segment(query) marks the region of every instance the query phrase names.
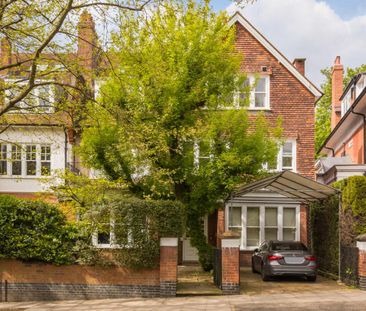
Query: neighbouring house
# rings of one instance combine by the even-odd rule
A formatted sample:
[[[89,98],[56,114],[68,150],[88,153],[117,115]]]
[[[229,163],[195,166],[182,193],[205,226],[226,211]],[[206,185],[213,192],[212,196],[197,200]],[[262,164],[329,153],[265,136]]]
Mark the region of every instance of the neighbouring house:
[[[323,95],[305,75],[305,58],[299,58],[291,62],[262,35],[255,27],[237,11],[230,20],[230,24],[236,27],[236,42],[238,51],[244,54],[242,70],[248,73],[249,78],[256,75],[259,79],[253,91],[252,100],[249,109],[250,113],[254,115],[259,111],[264,112],[266,117],[274,125],[278,117],[282,118],[284,143],[280,148],[276,164],[267,168],[274,172],[291,171],[290,175],[275,175],[274,180],[248,186],[238,190],[225,204],[225,208],[210,216],[208,220],[208,241],[213,245],[218,245],[220,236],[224,231],[231,230],[239,231],[241,238],[240,253],[241,265],[249,265],[252,252],[265,240],[272,239],[297,240],[309,245],[309,219],[308,202],[315,199],[322,197],[321,192],[331,192],[331,189],[320,189],[319,184],[315,182],[314,159],[314,121],[315,103]],[[217,230],[212,229],[216,224]]]
[[[20,197],[35,198],[37,193],[47,191],[48,185],[44,181],[59,171],[69,168],[75,171],[83,171],[87,174],[91,173],[81,167],[78,159],[73,152],[73,146],[78,143],[78,138],[76,121],[78,117],[73,109],[82,99],[69,94],[63,89],[52,84],[45,84],[35,88],[27,97],[16,105],[13,110],[8,112],[0,125],[0,193],[8,193]],[[96,49],[97,36],[93,19],[91,15],[85,11],[81,14],[78,26],[78,33],[77,52],[63,56],[70,62],[79,64],[83,71],[79,77],[73,75],[63,67],[60,61],[52,53],[44,53],[41,57],[39,68],[54,66],[53,70],[59,70],[58,78],[74,86],[83,81],[93,90],[95,86],[94,74],[98,64]],[[3,82],[12,81],[13,85],[19,86],[20,91],[30,71],[30,63],[26,61],[21,68],[4,70],[0,78]],[[1,41],[0,54],[1,65],[4,66],[27,59],[27,53],[18,53],[4,37]],[[16,87],[6,90],[3,98],[5,103],[15,97],[18,91]],[[66,100],[71,104],[69,110],[60,108],[61,100]],[[48,80],[36,80],[36,84],[42,84]]]
[[[366,149],[365,150],[366,129],[365,125],[366,119],[366,73],[362,73],[355,75],[344,89],[343,84],[343,76],[344,70],[339,56],[337,56],[332,69],[332,94],[331,117],[331,132],[318,152],[326,156],[319,159],[316,164],[317,180],[325,184],[331,184],[332,182],[356,175],[366,175],[365,155]]]

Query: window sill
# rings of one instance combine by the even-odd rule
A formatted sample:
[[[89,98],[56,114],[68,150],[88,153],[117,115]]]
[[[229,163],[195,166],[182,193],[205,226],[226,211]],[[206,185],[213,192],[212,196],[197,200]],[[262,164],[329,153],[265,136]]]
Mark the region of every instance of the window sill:
[[[13,179],[17,180],[26,179],[26,180],[33,179],[41,179],[45,178],[49,179],[53,177],[54,176],[41,176],[37,175],[33,176],[14,176],[4,175],[0,175],[0,179]]]

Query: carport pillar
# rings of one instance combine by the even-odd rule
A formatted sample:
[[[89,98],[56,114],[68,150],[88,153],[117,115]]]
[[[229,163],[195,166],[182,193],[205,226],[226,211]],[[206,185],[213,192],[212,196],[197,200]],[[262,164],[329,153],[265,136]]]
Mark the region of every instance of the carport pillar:
[[[359,286],[361,290],[366,290],[366,234],[361,234],[363,235],[360,235],[356,238],[357,242],[357,246],[359,251],[358,254],[358,270]]]
[[[240,293],[240,239],[236,233],[232,232],[225,232],[221,238],[221,261],[222,267],[221,271],[222,275],[221,283],[221,287],[223,294],[227,295],[238,294]]]
[[[165,297],[169,297],[176,296],[177,278],[178,249],[178,238],[161,238],[160,241],[160,296]]]

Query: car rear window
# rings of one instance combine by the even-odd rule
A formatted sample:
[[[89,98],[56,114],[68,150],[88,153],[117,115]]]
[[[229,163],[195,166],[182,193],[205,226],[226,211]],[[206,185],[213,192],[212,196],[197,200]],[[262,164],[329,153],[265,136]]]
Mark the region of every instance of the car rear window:
[[[307,248],[304,244],[300,243],[288,242],[275,242],[277,243],[273,243],[271,249],[275,251],[297,250],[301,250],[306,251],[307,249]]]

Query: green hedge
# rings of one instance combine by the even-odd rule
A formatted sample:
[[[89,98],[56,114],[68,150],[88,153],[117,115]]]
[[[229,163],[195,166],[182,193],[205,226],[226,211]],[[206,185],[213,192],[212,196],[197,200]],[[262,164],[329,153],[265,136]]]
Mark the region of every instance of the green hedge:
[[[339,250],[338,219],[339,221],[339,201],[337,196],[333,196],[328,199],[321,202],[314,203],[310,206],[312,245],[313,251],[318,259],[320,269],[334,274],[338,274]]]
[[[97,205],[86,214],[84,216],[84,220],[91,231],[108,231],[111,226],[111,218],[113,221],[113,229],[116,243],[121,247],[112,251],[112,256],[107,257],[103,256],[103,252],[93,249],[80,255],[80,261],[92,260],[88,263],[115,264],[121,264],[137,269],[157,266],[159,257],[159,241],[160,237],[177,237],[181,236],[184,230],[185,218],[185,209],[183,205],[176,201],[165,201],[143,200],[135,198],[128,198],[124,197],[109,200],[103,204]]]
[[[66,222],[65,216],[59,210],[56,206],[39,201],[22,200],[9,196],[1,195],[0,200],[0,257],[7,258],[14,258],[24,260],[34,260],[58,264],[63,264],[72,263],[74,260],[72,249],[76,232],[76,228]]]
[[[38,201],[23,200],[8,196],[0,196],[0,258],[11,258],[29,261],[31,260],[57,264],[69,264],[73,263],[86,264],[117,265],[134,268],[145,268],[158,266],[160,237],[179,237],[183,232],[185,221],[185,210],[183,205],[177,202],[169,201],[153,201],[122,197],[109,199],[102,204],[95,205],[84,214],[81,221],[77,223],[69,223],[57,206]],[[109,250],[103,250],[96,248],[92,245],[92,236],[95,231],[110,230],[111,216],[114,220],[114,230],[116,241],[121,247]]]

